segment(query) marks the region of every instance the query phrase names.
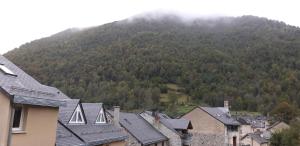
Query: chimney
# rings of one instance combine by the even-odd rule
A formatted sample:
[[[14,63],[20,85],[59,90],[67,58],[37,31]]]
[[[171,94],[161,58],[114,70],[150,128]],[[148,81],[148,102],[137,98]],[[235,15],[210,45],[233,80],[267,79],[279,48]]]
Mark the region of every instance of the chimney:
[[[229,104],[228,100],[225,100],[224,103],[224,108],[226,108],[229,112]]]
[[[154,121],[153,122],[154,126],[158,126],[160,119],[159,114],[158,116],[158,111],[153,111],[152,114],[153,118],[154,116]]]
[[[113,109],[114,107],[113,115],[113,119],[114,125],[119,126],[120,126],[119,123],[119,118],[120,110],[120,106],[114,106]]]

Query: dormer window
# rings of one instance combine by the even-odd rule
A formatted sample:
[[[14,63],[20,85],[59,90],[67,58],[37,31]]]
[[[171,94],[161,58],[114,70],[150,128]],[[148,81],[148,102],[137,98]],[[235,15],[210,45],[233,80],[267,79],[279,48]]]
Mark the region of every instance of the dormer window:
[[[98,115],[96,120],[96,124],[102,124],[106,123],[106,120],[104,112],[102,105],[101,104],[101,108]]]
[[[69,122],[71,124],[84,124],[85,122],[81,107],[80,106],[79,104],[78,104]]]
[[[18,76],[17,75],[5,66],[2,64],[0,64],[0,69],[3,73],[14,76]]]

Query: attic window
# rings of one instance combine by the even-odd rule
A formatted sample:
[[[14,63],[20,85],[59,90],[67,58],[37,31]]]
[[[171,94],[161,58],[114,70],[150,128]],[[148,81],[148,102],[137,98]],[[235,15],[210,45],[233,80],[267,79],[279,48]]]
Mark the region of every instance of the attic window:
[[[102,124],[107,122],[106,121],[103,108],[101,105],[101,108],[96,120],[97,125],[98,124]]]
[[[2,64],[0,64],[0,70],[4,73],[10,75],[16,76],[16,74],[12,72],[12,71]]]
[[[85,122],[82,111],[80,105],[78,105],[75,110],[72,116],[70,121],[68,122],[71,124],[84,124]]]

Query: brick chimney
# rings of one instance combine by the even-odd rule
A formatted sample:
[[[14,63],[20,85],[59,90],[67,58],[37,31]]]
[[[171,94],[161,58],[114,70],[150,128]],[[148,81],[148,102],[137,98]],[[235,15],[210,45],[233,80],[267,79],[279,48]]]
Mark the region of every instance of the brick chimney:
[[[119,121],[120,110],[120,106],[114,106],[113,109],[114,107],[113,114],[113,119],[114,125],[119,126],[120,126]]]

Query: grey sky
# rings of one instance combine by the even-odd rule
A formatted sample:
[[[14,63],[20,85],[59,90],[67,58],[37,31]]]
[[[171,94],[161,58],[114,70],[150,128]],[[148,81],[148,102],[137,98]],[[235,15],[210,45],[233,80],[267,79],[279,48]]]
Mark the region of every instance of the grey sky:
[[[86,27],[99,25],[110,22],[123,19],[146,12],[159,11],[176,12],[186,14],[190,16],[230,16],[253,15],[283,21],[291,25],[300,26],[300,1],[294,0],[281,0],[283,1],[269,0],[189,0],[0,0],[0,55],[27,42],[59,32],[68,28],[79,27]]]

